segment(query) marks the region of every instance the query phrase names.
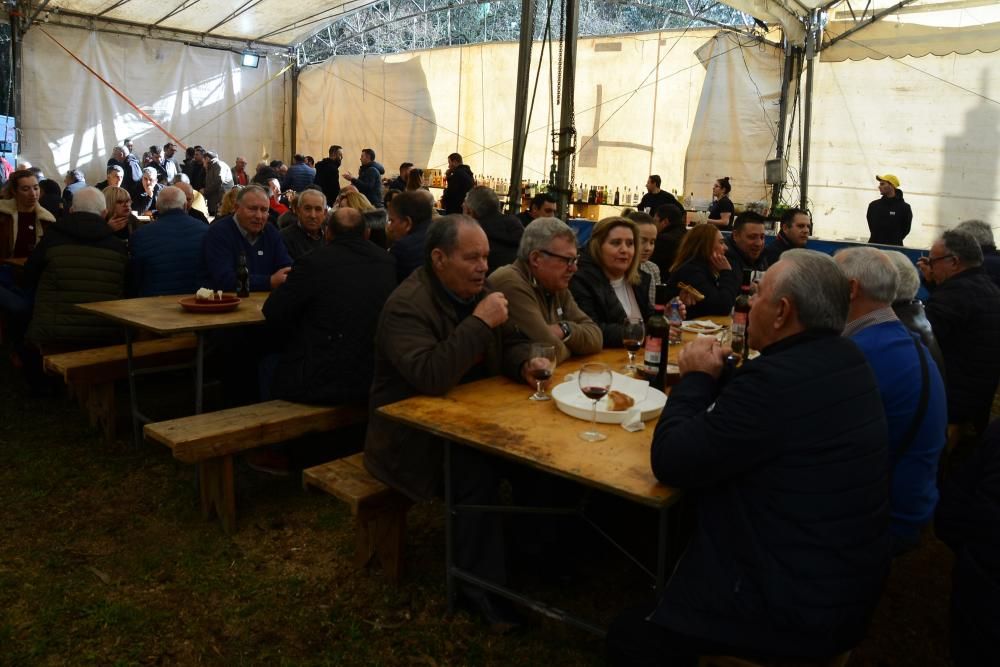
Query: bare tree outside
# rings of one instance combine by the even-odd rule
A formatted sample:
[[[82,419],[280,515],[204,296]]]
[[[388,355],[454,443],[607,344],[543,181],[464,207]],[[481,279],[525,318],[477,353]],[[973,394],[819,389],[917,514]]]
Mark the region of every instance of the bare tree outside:
[[[510,42],[519,40],[521,2],[517,0],[484,1],[480,0],[381,0],[331,24],[300,45],[297,50],[299,65],[319,63],[337,55],[386,54],[445,46],[490,42]],[[745,30],[755,25],[750,17],[722,3],[706,0],[580,0],[580,36],[598,36],[670,29],[717,26]],[[561,0],[535,0],[534,38],[543,39],[551,15],[550,35],[558,40],[563,9]]]

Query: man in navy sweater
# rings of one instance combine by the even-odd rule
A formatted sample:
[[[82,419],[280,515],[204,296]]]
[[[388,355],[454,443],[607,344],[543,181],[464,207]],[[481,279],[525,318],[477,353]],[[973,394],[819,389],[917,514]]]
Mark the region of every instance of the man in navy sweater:
[[[269,291],[284,283],[292,263],[279,231],[274,225],[268,225],[269,195],[260,185],[249,185],[238,193],[234,215],[217,219],[205,235],[202,254],[209,289],[231,291],[236,290],[236,270],[241,253],[246,256],[250,277],[250,291]]]
[[[697,527],[656,608],[638,608],[614,621],[607,635],[610,662],[615,665],[697,665],[698,656],[828,658],[853,648],[863,637],[880,595],[889,562],[887,452],[887,428],[875,377],[858,347],[841,336],[849,305],[849,283],[831,257],[805,249],[788,250],[765,274],[750,312],[749,345],[762,355],[743,364],[726,384],[720,381],[726,355],[716,339],[702,338],[687,345],[678,356],[681,378],[663,411],[652,439],[651,466],[656,478],[668,486],[691,491],[697,511]],[[770,405],[794,406],[775,418],[767,418],[760,398]]]
[[[905,553],[919,544],[921,529],[931,521],[938,500],[937,473],[940,455],[946,441],[947,407],[942,376],[929,350],[900,322],[891,306],[896,291],[898,273],[888,256],[876,247],[856,247],[842,250],[834,257],[849,280],[851,288],[851,305],[843,335],[852,339],[865,355],[875,374],[889,428],[890,485],[890,532],[893,555]]]

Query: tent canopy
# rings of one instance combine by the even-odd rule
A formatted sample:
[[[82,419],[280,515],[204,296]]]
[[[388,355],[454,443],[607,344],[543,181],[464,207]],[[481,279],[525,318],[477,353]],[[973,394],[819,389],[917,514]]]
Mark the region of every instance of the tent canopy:
[[[375,0],[323,0],[316,2],[289,2],[285,0],[245,0],[225,2],[214,0],[50,0],[40,4],[44,12],[51,12],[54,21],[61,15],[94,18],[101,20],[172,30],[219,39],[226,39],[254,45],[289,46],[297,44],[338,18],[374,3]]]

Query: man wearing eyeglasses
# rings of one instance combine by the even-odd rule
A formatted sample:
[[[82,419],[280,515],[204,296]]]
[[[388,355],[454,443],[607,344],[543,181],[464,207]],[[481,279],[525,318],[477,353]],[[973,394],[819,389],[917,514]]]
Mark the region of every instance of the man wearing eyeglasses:
[[[568,286],[577,269],[578,255],[574,231],[557,218],[548,217],[535,219],[524,231],[514,262],[500,268],[489,277],[489,285],[507,297],[510,321],[529,339],[554,345],[560,362],[574,355],[584,355],[600,352],[603,342],[601,330],[577,305]]]
[[[989,422],[991,404],[1000,379],[1000,289],[994,285],[982,268],[983,255],[977,239],[967,232],[952,229],[945,232],[932,246],[928,257],[919,259],[918,265],[927,283],[936,285],[927,304],[926,313],[944,356],[949,425],[970,425],[980,434]]]

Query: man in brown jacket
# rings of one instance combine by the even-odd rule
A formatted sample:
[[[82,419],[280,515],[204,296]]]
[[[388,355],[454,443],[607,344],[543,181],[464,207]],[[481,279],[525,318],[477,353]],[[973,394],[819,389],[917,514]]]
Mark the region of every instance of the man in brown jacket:
[[[503,294],[485,289],[489,245],[484,231],[473,219],[457,214],[436,219],[427,231],[425,265],[412,273],[391,295],[381,314],[375,341],[375,367],[370,399],[371,410],[364,457],[366,468],[378,479],[418,501],[440,494],[443,476],[443,443],[429,434],[392,422],[376,413],[377,408],[419,394],[441,396],[458,384],[501,374],[533,384],[525,374],[531,346],[525,339],[518,339],[508,320],[507,301]],[[478,514],[464,512],[455,516],[455,563],[459,567],[485,579],[503,584],[507,578],[502,529],[498,513]],[[468,447],[452,448],[452,491],[455,504],[482,505],[495,503],[500,465],[497,460]],[[482,590],[462,590],[469,603],[498,630],[511,627],[511,621]]]
[[[555,346],[559,363],[574,355],[594,354],[602,350],[603,338],[600,328],[577,305],[568,287],[577,267],[578,253],[574,231],[558,218],[536,218],[524,231],[514,263],[500,268],[489,276],[489,285],[507,296],[511,321],[517,329],[532,341],[549,343]]]

